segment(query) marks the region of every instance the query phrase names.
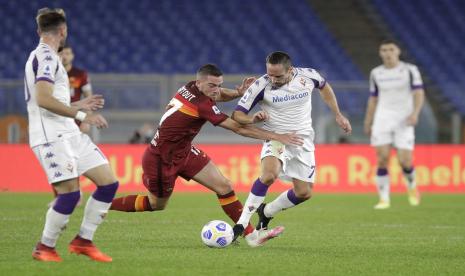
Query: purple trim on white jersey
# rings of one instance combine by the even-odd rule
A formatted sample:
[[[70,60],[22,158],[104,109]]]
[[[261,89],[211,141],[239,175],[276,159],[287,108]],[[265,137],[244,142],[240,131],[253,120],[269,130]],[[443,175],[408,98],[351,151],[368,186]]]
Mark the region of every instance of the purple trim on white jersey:
[[[249,111],[253,109],[256,104],[260,101],[263,100],[264,96],[264,93],[265,89],[266,88],[262,89],[254,100],[251,106]]]
[[[254,107],[259,101],[263,100],[264,96],[264,93],[265,89],[264,87],[255,98],[249,110],[248,111],[245,107],[238,105],[237,106],[235,109],[243,112],[246,114],[248,114]]]
[[[248,112],[250,111],[245,108],[239,105],[237,105],[235,109],[237,111],[241,111],[245,113],[246,114],[250,113]]]
[[[38,68],[38,61],[37,56],[34,56],[34,58],[32,62],[32,67],[34,74],[35,78],[37,76]]]
[[[414,90],[419,89],[423,89],[424,88],[423,85],[411,85],[411,89]]]
[[[38,81],[46,81],[51,83],[54,84],[54,81],[48,78],[44,77],[39,77],[41,78],[37,78],[35,81],[36,84]]]
[[[378,91],[376,90],[374,91],[370,91],[370,96],[373,97],[378,97]]]

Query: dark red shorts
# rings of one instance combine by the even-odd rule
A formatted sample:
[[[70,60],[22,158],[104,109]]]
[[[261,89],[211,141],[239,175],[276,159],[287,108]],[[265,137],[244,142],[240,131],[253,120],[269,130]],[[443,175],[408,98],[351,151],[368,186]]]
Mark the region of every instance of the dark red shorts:
[[[152,194],[158,197],[168,197],[172,194],[174,187],[176,178],[180,176],[187,180],[191,179],[198,173],[209,163],[210,159],[203,151],[192,146],[192,147],[189,153],[185,158],[172,163],[168,164],[162,160],[160,154],[151,151],[149,147],[145,150],[142,160],[143,174],[143,184]]]

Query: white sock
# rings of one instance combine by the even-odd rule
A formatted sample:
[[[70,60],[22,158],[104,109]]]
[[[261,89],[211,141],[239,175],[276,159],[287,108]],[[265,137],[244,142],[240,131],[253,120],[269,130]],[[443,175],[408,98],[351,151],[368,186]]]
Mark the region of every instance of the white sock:
[[[416,187],[415,174],[415,170],[413,170],[409,173],[406,173],[404,170],[403,174],[406,180],[408,189],[412,189]]]
[[[58,238],[61,233],[66,227],[67,223],[68,225],[70,215],[61,214],[61,213],[56,212],[52,207],[48,209],[46,216],[46,220],[41,240],[41,243],[47,246],[51,247],[55,247]]]
[[[257,196],[252,193],[249,193],[249,195],[244,205],[244,207],[240,217],[237,223],[243,225],[245,229],[249,223],[252,216],[256,211],[256,210],[260,205],[260,204],[264,202],[265,197],[263,196]]]
[[[95,232],[97,228],[102,222],[104,218],[108,212],[108,210],[112,203],[108,203],[96,200],[91,196],[88,200],[85,208],[84,215],[79,234],[79,236],[83,238],[88,240],[92,240]]]
[[[288,191],[284,191],[286,192],[281,193],[276,199],[266,205],[264,209],[264,213],[266,217],[270,218],[275,216],[275,214],[283,210],[296,206],[294,203],[289,200],[288,195]]]
[[[379,195],[381,200],[386,202],[390,202],[390,189],[389,176],[387,173],[386,175],[380,176],[376,176],[376,182],[378,190]]]

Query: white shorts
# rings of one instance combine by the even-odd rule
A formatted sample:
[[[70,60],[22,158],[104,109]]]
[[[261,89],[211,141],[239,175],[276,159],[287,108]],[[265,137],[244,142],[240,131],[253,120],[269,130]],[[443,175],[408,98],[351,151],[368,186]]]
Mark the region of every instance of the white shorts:
[[[412,126],[401,125],[394,128],[383,128],[383,126],[378,125],[374,125],[372,129],[371,142],[371,146],[393,145],[395,148],[400,149],[413,150],[414,148],[415,140],[414,127]]]
[[[97,167],[104,164],[108,164],[108,161],[100,150],[90,139],[87,135],[81,133],[81,134],[64,139],[36,146],[32,148],[47,176],[49,183],[54,183],[70,179],[76,178],[90,169]]]
[[[261,153],[261,159],[262,159],[268,156],[273,156],[279,159],[282,163],[282,169],[279,177],[287,181],[292,181],[293,178],[303,181],[314,183],[316,174],[316,166],[314,152],[313,139],[308,137],[304,139],[304,146],[287,146],[277,141],[268,141],[264,142]]]

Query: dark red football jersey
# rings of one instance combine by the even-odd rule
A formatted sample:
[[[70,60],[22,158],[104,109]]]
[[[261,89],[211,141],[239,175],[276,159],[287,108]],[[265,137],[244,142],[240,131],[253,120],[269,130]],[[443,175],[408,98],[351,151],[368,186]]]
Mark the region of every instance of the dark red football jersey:
[[[183,87],[179,89],[169,104],[170,107],[161,118],[157,133],[152,141],[150,146],[152,151],[160,154],[164,162],[169,163],[180,161],[185,158],[191,149],[191,145],[192,141],[206,121],[208,121],[216,126],[228,118],[228,116],[220,111],[216,105],[216,102],[199,91],[193,80]]]
[[[71,100],[71,102],[79,101],[81,99],[83,92],[83,90],[87,89],[91,89],[90,84],[88,79],[88,75],[86,71],[75,67],[73,66],[69,72],[68,71],[68,76],[70,84]]]

